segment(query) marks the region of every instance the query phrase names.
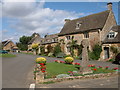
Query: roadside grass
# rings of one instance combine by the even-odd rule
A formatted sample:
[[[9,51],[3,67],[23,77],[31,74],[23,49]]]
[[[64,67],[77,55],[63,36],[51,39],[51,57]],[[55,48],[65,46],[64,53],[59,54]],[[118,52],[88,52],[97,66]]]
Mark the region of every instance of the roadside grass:
[[[33,53],[29,53],[21,52],[20,53],[29,55],[33,55]]]
[[[60,63],[50,62],[52,63],[48,63],[46,64],[47,70],[46,68],[47,74],[46,78],[45,76],[46,80],[48,78],[54,78],[58,75],[61,74],[68,74],[68,71],[78,71],[78,68],[76,68],[76,65],[70,65],[68,64]],[[88,74],[84,74],[87,75],[95,74],[104,73],[111,73],[115,71],[111,69],[99,68],[93,67],[95,68],[91,68],[92,71],[93,69],[93,73]],[[85,76],[81,74],[80,74],[76,74],[73,76]],[[94,69],[97,69],[95,72]]]
[[[16,55],[10,54],[0,54],[0,57],[16,57]]]

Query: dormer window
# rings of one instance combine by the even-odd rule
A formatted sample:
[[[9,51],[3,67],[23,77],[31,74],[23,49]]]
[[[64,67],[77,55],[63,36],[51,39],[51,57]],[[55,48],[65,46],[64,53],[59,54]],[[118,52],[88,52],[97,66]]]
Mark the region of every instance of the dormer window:
[[[76,24],[76,29],[80,29],[81,24],[82,23],[78,22]]]
[[[115,36],[115,32],[110,32],[107,36],[108,39],[113,39]]]

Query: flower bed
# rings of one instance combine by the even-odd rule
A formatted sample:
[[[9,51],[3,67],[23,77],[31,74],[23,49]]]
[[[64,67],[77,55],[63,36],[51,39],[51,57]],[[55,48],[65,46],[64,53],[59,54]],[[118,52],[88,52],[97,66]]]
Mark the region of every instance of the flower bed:
[[[65,61],[55,60],[53,60],[55,61],[50,63],[44,64],[45,63],[40,63],[38,64],[36,61],[36,64],[39,69],[35,69],[37,70],[33,72],[35,73],[39,73],[40,70],[42,73],[45,73],[44,80],[45,83],[47,79],[48,81],[53,80],[54,81],[59,80],[57,81],[61,80],[60,81],[65,79],[69,80],[67,79],[76,79],[80,77],[81,79],[81,77],[84,78],[88,78],[92,76],[92,77],[96,75],[96,74],[99,75],[95,77],[98,77],[100,75],[105,75],[103,74],[107,75],[109,73],[113,73],[117,71],[118,69],[117,67],[112,69],[109,69],[109,66],[104,67],[100,66],[96,67],[96,66],[92,64],[93,65],[88,65],[89,69],[90,67],[91,69],[93,72],[94,73],[84,74],[85,75],[79,74],[79,68],[81,67],[80,63],[73,62],[70,64],[66,63]],[[39,59],[38,61],[39,63]]]

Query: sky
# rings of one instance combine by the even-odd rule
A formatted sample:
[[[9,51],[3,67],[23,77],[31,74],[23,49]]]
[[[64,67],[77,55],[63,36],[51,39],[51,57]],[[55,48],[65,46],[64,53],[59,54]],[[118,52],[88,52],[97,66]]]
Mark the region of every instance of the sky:
[[[45,2],[44,0],[42,2],[36,1],[38,2],[6,2],[4,1],[1,5],[0,3],[0,8],[2,8],[2,10],[0,12],[3,15],[0,15],[0,20],[2,20],[0,23],[0,30],[2,34],[2,41],[10,39],[11,40],[15,42],[18,42],[20,37],[24,35],[28,36],[32,35],[33,32],[39,33],[42,37],[47,34],[52,34],[59,33],[61,30],[65,22],[64,20],[67,19],[74,19],[78,18],[92,14],[100,12],[107,10],[107,2]],[[113,11],[115,15],[115,17],[118,23],[118,2],[113,2]]]

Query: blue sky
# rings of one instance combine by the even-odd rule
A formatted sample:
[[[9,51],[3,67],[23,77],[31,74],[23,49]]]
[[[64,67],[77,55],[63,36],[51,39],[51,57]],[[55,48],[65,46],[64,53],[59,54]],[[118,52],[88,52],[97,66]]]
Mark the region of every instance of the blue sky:
[[[59,33],[64,24],[64,19],[68,18],[69,19],[74,19],[88,15],[100,12],[107,10],[107,2],[48,2],[28,3],[22,2],[24,3],[14,3],[8,2],[10,3],[4,3],[3,5],[3,9],[2,14],[3,12],[2,21],[2,30],[3,36],[2,40],[12,39],[14,42],[18,42],[19,37],[23,36],[24,35],[30,35],[35,32],[39,33],[42,37],[43,36],[46,34],[50,34]],[[115,15],[115,17],[118,23],[118,4],[117,2],[113,2],[113,11]]]

